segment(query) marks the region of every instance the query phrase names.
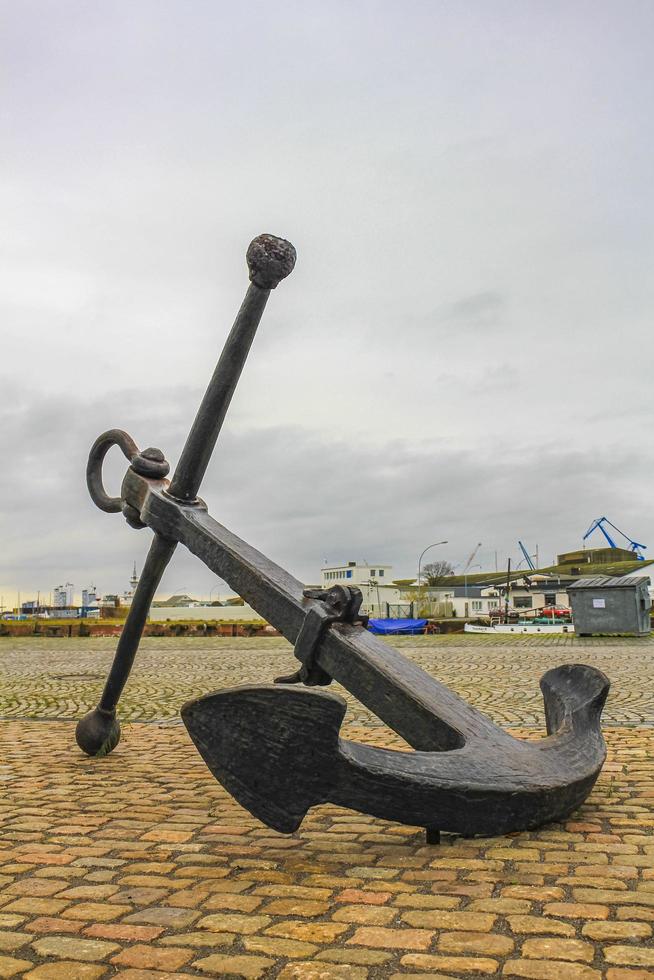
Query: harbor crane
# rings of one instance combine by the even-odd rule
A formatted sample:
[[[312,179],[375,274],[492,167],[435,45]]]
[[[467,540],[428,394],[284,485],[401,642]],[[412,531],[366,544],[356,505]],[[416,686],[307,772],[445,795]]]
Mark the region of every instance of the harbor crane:
[[[611,548],[617,548],[618,546],[607,531],[604,525],[607,524],[625,539],[629,543],[629,548],[634,554],[637,560],[645,560],[645,556],[641,553],[647,546],[631,539],[628,535],[623,532],[605,516],[595,519],[583,537],[583,542],[598,528],[606,539]]]
[[[519,539],[518,544],[530,570],[536,571],[536,567],[533,563],[532,559],[528,552],[523,543]]]
[[[479,549],[483,545],[480,541],[475,547],[473,551],[470,555],[464,568],[463,573],[465,575],[471,566],[474,559]]]

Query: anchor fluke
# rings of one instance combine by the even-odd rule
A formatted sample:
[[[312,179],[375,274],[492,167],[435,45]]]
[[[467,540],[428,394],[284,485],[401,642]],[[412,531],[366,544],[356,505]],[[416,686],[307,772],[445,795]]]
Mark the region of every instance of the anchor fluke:
[[[186,703],[181,710],[182,719],[195,745],[211,772],[237,801],[265,824],[282,833],[291,833],[297,829],[309,808],[327,800],[337,775],[339,731],[346,709],[346,702],[339,695],[302,688],[282,688],[274,685],[233,687]]]
[[[548,670],[541,679],[540,685],[543,696],[547,731],[548,735],[554,735],[567,724],[585,735],[595,733],[601,740],[600,722],[601,714],[607,698],[610,686],[609,680],[600,670],[583,664],[567,664]]]

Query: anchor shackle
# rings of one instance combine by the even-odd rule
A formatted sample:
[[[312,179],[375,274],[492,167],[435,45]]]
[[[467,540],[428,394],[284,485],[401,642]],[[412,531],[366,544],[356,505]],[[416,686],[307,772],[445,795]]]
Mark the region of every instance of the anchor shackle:
[[[143,527],[136,514],[132,513],[132,508],[120,497],[111,497],[105,491],[102,476],[103,461],[110,448],[118,446],[134,471],[144,477],[157,480],[163,480],[169,472],[170,468],[161,450],[151,447],[141,452],[130,435],[121,429],[112,429],[103,433],[97,438],[90,451],[86,473],[87,486],[93,502],[102,510],[108,513],[118,513],[122,511],[130,524],[135,527]]]

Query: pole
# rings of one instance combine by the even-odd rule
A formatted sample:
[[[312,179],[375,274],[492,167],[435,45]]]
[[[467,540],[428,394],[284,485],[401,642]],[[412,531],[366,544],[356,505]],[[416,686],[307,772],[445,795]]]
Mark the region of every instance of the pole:
[[[425,553],[433,547],[440,545],[446,544],[449,542],[446,540],[444,541],[440,541],[429,545],[424,549],[419,558],[418,565],[418,588],[420,588],[421,582],[421,563]]]
[[[504,621],[505,625],[508,624],[509,614],[509,598],[510,584],[511,564],[511,560],[509,556],[508,560],[507,573],[507,582],[505,600],[505,610]]]

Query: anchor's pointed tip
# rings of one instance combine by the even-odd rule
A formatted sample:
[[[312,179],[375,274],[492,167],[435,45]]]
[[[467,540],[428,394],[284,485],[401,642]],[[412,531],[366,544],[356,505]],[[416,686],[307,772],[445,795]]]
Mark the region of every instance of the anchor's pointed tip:
[[[337,695],[305,688],[268,685],[246,685],[205,695],[184,705],[181,710],[182,718],[191,738],[211,772],[239,803],[265,824],[282,833],[292,833],[299,827],[309,808],[328,799],[331,786],[336,783],[339,763],[339,731],[346,709],[346,703]]]
[[[246,256],[251,281],[260,288],[267,289],[273,289],[292,272],[296,262],[297,254],[293,245],[287,240],[268,234],[262,234],[253,239],[248,248]]]

